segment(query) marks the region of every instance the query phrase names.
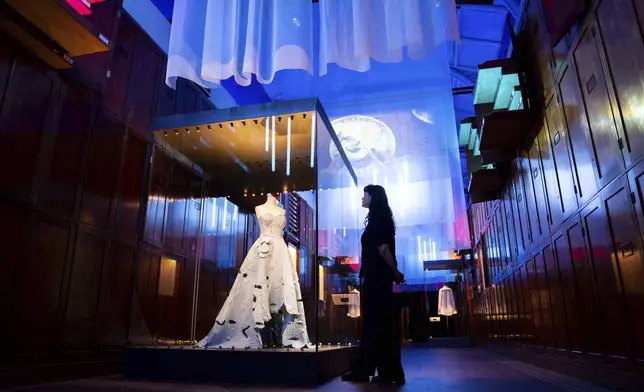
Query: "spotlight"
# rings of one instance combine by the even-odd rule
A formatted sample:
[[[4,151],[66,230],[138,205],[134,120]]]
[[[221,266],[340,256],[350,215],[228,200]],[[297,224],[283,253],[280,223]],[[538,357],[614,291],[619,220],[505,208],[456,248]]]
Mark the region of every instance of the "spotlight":
[[[167,131],[164,131],[164,136],[168,136],[168,135]]]

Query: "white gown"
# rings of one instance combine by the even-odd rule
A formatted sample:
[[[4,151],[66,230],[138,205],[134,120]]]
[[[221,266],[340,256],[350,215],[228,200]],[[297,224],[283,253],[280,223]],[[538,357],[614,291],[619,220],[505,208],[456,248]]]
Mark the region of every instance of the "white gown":
[[[278,313],[281,309],[284,314],[282,333],[282,345],[300,348],[310,345],[297,271],[282,236],[286,221],[285,214],[276,215],[265,213],[258,216],[260,235],[253,245],[241,266],[232,288],[208,335],[197,344],[198,347],[245,348],[259,348],[263,346],[260,332],[271,318],[271,314]]]

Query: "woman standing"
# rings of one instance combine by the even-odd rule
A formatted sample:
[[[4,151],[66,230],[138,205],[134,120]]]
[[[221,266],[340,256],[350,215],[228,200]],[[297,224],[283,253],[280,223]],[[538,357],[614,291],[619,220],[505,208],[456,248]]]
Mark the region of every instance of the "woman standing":
[[[342,380],[353,382],[367,382],[377,369],[379,375],[373,378],[371,382],[403,385],[406,381],[401,363],[401,355],[397,311],[393,293],[393,282],[400,284],[404,282],[404,276],[398,269],[395,257],[395,224],[384,188],[378,185],[369,185],[364,188],[362,206],[369,209],[365,222],[366,227],[361,239],[362,251],[362,260],[360,276],[363,280],[361,293],[362,335],[359,358],[353,366],[351,371],[342,376]]]

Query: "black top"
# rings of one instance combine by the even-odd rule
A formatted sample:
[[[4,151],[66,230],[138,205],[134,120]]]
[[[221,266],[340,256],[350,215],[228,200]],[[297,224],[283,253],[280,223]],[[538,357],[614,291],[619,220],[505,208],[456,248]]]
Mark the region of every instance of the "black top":
[[[392,255],[395,255],[395,236],[393,231],[385,229],[378,225],[368,225],[363,233],[361,238],[362,256],[360,273],[360,277],[369,280],[394,281],[394,275],[391,268],[382,257],[378,251],[378,247],[384,244],[388,244]]]

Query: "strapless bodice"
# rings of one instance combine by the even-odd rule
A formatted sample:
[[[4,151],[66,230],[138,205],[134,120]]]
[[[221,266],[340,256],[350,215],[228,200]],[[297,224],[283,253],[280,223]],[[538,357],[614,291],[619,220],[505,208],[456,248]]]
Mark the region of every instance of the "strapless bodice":
[[[259,225],[260,231],[260,236],[281,237],[283,236],[283,231],[285,227],[286,223],[286,218],[284,214],[276,215],[269,213],[265,213],[258,216]]]

